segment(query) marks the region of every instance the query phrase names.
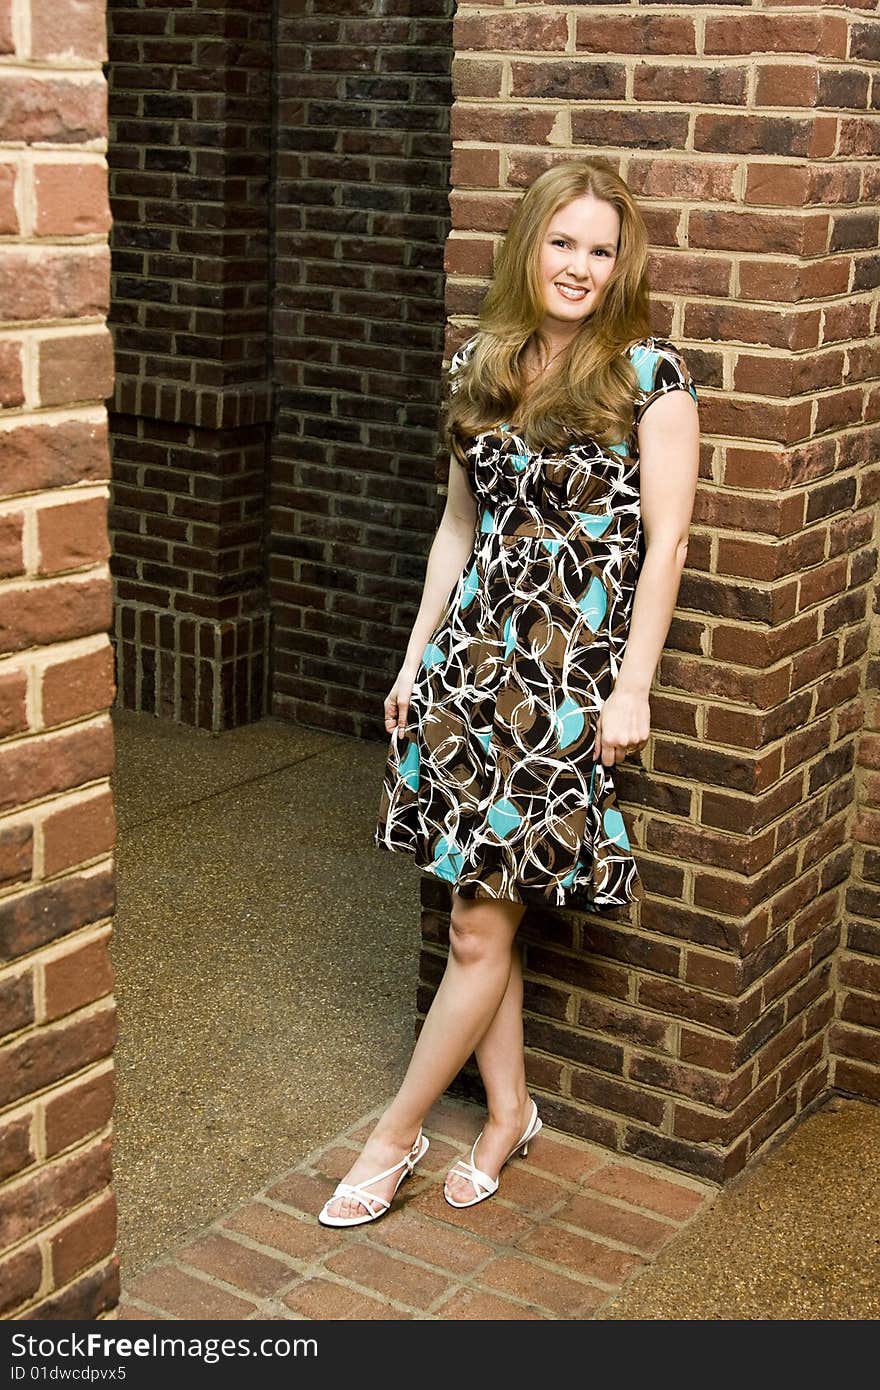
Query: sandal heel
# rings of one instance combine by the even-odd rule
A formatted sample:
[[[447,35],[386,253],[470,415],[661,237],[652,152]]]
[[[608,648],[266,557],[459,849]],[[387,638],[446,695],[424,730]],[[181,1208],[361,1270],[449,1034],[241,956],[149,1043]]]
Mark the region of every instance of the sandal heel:
[[[470,1182],[475,1194],[472,1200],[464,1202],[453,1201],[444,1185],[444,1196],[449,1205],[457,1208],[470,1207],[492,1196],[498,1190],[500,1177],[493,1177],[477,1168],[474,1161],[477,1145],[482,1135],[478,1135],[471,1150],[470,1158],[457,1162],[447,1175],[465,1178]],[[536,1103],[532,1101],[532,1116],[520,1140],[509,1152],[501,1166],[503,1168],[510,1159],[520,1153],[523,1157],[527,1157],[529,1144],[543,1126],[538,1114]]]

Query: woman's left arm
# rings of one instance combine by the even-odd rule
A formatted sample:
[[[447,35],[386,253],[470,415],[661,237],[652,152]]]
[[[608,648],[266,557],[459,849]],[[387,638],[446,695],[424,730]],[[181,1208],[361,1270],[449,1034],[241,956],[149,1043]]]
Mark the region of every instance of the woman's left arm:
[[[650,402],[638,426],[641,511],[646,550],[635,591],[628,637],[615,684],[599,715],[593,756],[609,767],[622,761],[628,753],[644,746],[650,732],[649,692],[672,619],[685,560],[699,466],[699,431],[697,406],[688,391],[674,389]]]

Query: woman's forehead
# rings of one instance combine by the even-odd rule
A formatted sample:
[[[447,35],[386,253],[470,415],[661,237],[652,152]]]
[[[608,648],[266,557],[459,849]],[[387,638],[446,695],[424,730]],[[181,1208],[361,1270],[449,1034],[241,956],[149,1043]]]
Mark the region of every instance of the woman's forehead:
[[[572,200],[557,210],[548,220],[547,231],[562,231],[574,240],[595,240],[616,242],[619,233],[620,219],[617,209],[610,203],[591,194],[586,194]]]

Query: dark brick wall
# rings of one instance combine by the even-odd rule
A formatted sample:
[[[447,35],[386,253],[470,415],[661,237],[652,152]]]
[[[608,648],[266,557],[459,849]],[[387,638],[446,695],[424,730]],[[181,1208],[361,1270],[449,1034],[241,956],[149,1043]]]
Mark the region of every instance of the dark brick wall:
[[[216,730],[259,716],[266,708],[268,617],[265,583],[266,480],[271,402],[269,321],[272,7],[254,0],[200,0],[194,5],[111,0],[108,13],[113,287],[112,327],[118,381],[111,419],[113,438],[112,532],[117,674],[121,703]]]
[[[381,699],[402,656],[418,600],[436,515],[437,417],[443,344],[443,247],[447,230],[452,0],[277,0],[274,10],[253,0],[201,0],[192,8],[112,0],[109,13],[114,293],[112,321],[118,378],[113,414],[112,569],[115,585],[117,674],[121,703],[217,730],[261,715],[269,706],[270,605],[274,629],[273,711],[299,722],[366,735],[381,733]],[[271,101],[273,57],[278,101]]]
[[[402,658],[419,599],[427,552],[436,522],[437,415],[444,326],[442,258],[447,224],[452,0],[279,0],[276,284],[273,315],[277,414],[272,463],[270,589],[274,627],[272,710],[302,723],[364,736],[384,736],[381,703]]]
[[[267,372],[267,203],[271,128],[271,5],[251,0],[211,0],[155,6],[134,0],[112,0],[108,15],[112,122],[114,314],[117,369],[122,375],[165,385],[160,399],[141,402],[149,413],[167,414],[172,399],[167,382],[202,391],[263,381]],[[180,408],[193,410],[184,393]]]

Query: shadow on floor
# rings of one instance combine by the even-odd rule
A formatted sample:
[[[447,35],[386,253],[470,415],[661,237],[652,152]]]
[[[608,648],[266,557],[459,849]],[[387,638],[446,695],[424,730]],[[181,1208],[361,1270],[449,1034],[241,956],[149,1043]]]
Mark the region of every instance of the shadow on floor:
[[[468,1145],[480,1123],[477,1108],[445,1100],[435,1109],[431,1163],[398,1207],[372,1229],[327,1233],[313,1217],[406,1065],[413,1038],[419,935],[419,872],[407,857],[380,854],[371,841],[386,746],[267,720],[217,737],[121,710],[115,714],[118,904],[113,950],[121,1021],[114,1151],[124,1316],[143,1318],[315,1318],[876,1319],[880,1314],[880,1107],[834,1096],[725,1191],[548,1132],[533,1169],[517,1164],[496,1198],[453,1220],[438,1191],[445,1165]]]

